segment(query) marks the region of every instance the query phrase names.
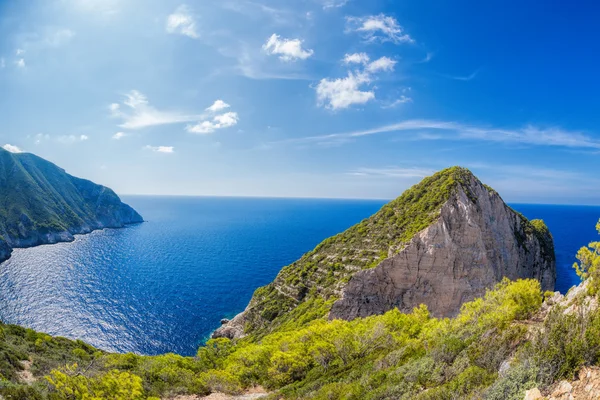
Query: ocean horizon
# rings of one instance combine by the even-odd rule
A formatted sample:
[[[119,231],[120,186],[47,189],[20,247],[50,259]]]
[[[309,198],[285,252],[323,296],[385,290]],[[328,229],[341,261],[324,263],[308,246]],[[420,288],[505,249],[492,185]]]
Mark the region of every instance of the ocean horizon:
[[[223,318],[230,318],[244,309],[255,289],[272,281],[282,267],[291,263],[325,239],[344,230],[376,212],[387,200],[203,196],[165,196],[131,195],[121,197],[141,213],[146,222],[121,229],[108,229],[77,236],[74,242],[17,249],[9,260],[0,265],[0,320],[56,335],[82,340],[107,351],[158,354],[170,352],[192,356]],[[600,216],[600,206],[529,204],[509,204],[530,219],[542,218],[554,236],[557,259],[557,289],[563,293],[580,282],[572,267],[577,249],[596,238],[595,224]]]

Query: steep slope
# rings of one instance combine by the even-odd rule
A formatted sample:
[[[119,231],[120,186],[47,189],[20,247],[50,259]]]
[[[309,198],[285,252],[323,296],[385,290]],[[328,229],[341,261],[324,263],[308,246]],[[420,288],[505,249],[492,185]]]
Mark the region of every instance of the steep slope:
[[[261,335],[274,330],[293,328],[329,314],[330,318],[348,319],[382,313],[396,307],[408,312],[423,302],[435,316],[451,316],[457,313],[461,304],[483,294],[503,278],[537,278],[545,291],[553,289],[555,281],[555,261],[552,237],[542,221],[529,221],[506,205],[495,191],[484,185],[467,169],[452,167],[428,177],[382,208],[379,212],[344,232],[326,240],[295,263],[282,269],[274,282],[257,290],[245,311],[214,332],[213,337],[240,337],[246,334]]]
[[[92,182],[74,177],[55,165],[32,154],[22,153],[16,154],[0,149],[0,261],[9,257],[11,247],[27,247],[42,244],[73,240],[73,234],[87,233],[95,229],[124,227],[124,225],[143,221],[142,217],[129,206],[121,202],[118,196],[110,189]]]

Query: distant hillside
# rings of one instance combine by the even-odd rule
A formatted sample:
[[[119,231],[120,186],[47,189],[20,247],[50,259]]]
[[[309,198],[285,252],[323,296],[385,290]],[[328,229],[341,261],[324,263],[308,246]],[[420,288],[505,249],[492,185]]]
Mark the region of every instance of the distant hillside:
[[[435,317],[455,316],[463,303],[484,295],[485,291],[504,279],[534,278],[540,281],[543,290],[553,290],[556,277],[553,239],[542,220],[530,221],[506,205],[497,192],[480,182],[469,170],[459,167],[451,167],[426,178],[386,205],[376,214],[343,232],[322,242],[315,249],[282,270],[271,284],[256,290],[246,310],[214,333],[213,337],[239,338],[248,335],[260,336],[269,332],[292,329],[328,315],[330,319],[346,319],[381,314],[393,309],[407,312],[424,303]]]
[[[131,207],[121,202],[118,196],[110,189],[87,180],[77,178],[70,175],[54,164],[32,154],[24,153],[15,154],[0,148],[0,260],[6,259],[10,254],[10,247],[27,247],[42,244],[73,240],[73,234],[88,233],[93,230],[104,228],[118,228],[128,224],[142,222],[143,218]]]

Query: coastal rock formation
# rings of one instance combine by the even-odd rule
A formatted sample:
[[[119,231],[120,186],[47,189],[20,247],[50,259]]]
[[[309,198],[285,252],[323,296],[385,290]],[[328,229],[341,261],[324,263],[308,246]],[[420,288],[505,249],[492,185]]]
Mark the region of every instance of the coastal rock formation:
[[[109,228],[119,228],[129,224],[143,222],[143,218],[131,207],[121,202],[118,196],[110,189],[87,180],[77,178],[67,174],[64,170],[49,162],[32,154],[24,153],[14,154],[0,148],[0,231],[0,261],[7,259],[10,255],[10,249],[16,247],[26,247],[74,240],[73,235],[88,233],[96,229]]]
[[[382,314],[395,307],[404,312],[410,312],[415,307],[425,303],[434,316],[443,317],[455,316],[464,302],[483,296],[486,290],[505,277],[514,280],[520,278],[534,278],[540,281],[543,290],[553,290],[556,278],[552,242],[549,232],[540,225],[537,230],[531,230],[526,220],[506,205],[497,193],[488,191],[476,178],[471,177],[466,187],[460,186],[442,207],[440,215],[436,222],[413,237],[406,247],[374,268],[355,273],[342,293],[342,298],[335,302],[330,313],[330,319],[338,318],[347,320],[377,314]]]
[[[506,205],[496,191],[481,183],[468,169],[453,167],[437,173],[411,188],[371,217],[318,245],[315,249],[282,270],[270,285],[257,289],[245,310],[213,333],[213,337],[238,338],[248,334],[260,336],[290,324],[324,317],[349,319],[383,313],[393,308],[406,312],[421,304],[426,304],[434,316],[454,316],[464,302],[474,299],[503,279],[534,278],[540,280],[543,290],[553,290],[556,278],[553,238],[542,220],[530,221]]]

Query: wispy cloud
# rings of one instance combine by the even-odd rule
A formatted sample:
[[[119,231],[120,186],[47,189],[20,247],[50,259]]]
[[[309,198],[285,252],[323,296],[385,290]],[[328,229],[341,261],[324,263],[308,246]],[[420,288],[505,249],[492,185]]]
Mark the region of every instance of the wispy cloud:
[[[503,129],[483,127],[453,122],[429,120],[407,120],[398,123],[376,127],[370,129],[292,139],[279,143],[316,143],[328,140],[356,139],[361,137],[386,133],[414,133],[419,134],[418,138],[426,140],[476,140],[503,143],[515,143],[544,146],[552,146],[574,148],[585,148],[600,149],[600,141],[584,133],[568,131],[558,128],[541,128],[530,125],[517,129]],[[445,134],[441,135],[430,134],[433,131],[438,131]],[[427,131],[428,137],[421,136],[421,131]]]
[[[44,44],[51,47],[56,47],[61,46],[69,42],[75,36],[75,32],[69,29],[61,28],[48,32],[45,36],[43,40]]]
[[[122,2],[121,0],[65,0],[69,3],[71,3],[74,8],[97,15],[106,16],[112,16],[120,12],[120,6]]]
[[[320,2],[325,10],[327,9],[338,8],[345,6],[349,1],[350,0],[318,0],[316,1]]]
[[[26,66],[25,60],[22,58],[20,58],[15,61],[15,65],[19,68],[25,68]]]
[[[443,74],[442,76],[446,77],[447,78],[462,81],[469,81],[475,78],[479,74],[480,70],[478,69],[476,70],[470,74],[465,76],[459,75],[451,75]]]
[[[143,147],[145,148],[143,149],[149,150],[153,152],[160,153],[170,154],[174,153],[174,147],[172,146],[155,146],[147,145]]]
[[[126,133],[122,132],[116,132],[112,137],[112,139],[117,140],[119,140],[127,136]]]
[[[382,105],[382,108],[394,108],[402,104],[410,103],[414,101],[413,100],[412,98],[405,95],[401,95],[399,98],[389,103]]]
[[[362,35],[365,41],[370,42],[392,42],[397,44],[402,43],[415,43],[414,39],[407,34],[395,18],[384,14],[374,15],[362,17],[346,17],[346,32],[357,32]]]
[[[8,144],[6,144],[2,146],[3,149],[12,153],[21,153],[22,151],[20,148],[14,145]]]
[[[81,135],[62,135],[56,138],[57,141],[61,143],[68,144],[76,143],[77,142],[81,142],[89,140],[89,136],[83,134]]]
[[[431,169],[426,169],[414,167],[412,168],[405,168],[390,166],[392,167],[376,168],[359,168],[351,171],[347,174],[355,176],[381,177],[396,178],[422,178],[433,174],[435,171]]]
[[[278,34],[273,34],[262,47],[267,54],[279,56],[279,59],[283,61],[290,62],[300,60],[304,60],[312,56],[315,52],[311,49],[305,49],[302,47],[303,41],[299,39],[292,39],[280,38]]]
[[[167,17],[166,24],[166,31],[171,34],[180,34],[194,39],[199,38],[199,36],[195,19],[190,10],[186,5],[180,5],[175,11]]]
[[[292,10],[282,9],[268,6],[259,2],[237,0],[233,1],[226,1],[222,3],[222,8],[242,14],[247,17],[261,18],[267,16],[273,23],[280,25],[288,25],[294,22],[297,17],[296,13]]]
[[[427,52],[425,58],[418,62],[419,63],[427,63],[433,59],[434,55],[434,53],[432,52]]]
[[[123,121],[119,126],[125,129],[140,129],[152,126],[190,122],[195,120],[202,119],[202,115],[189,115],[174,111],[164,111],[158,110],[150,105],[146,96],[137,90],[132,90],[124,95],[124,100],[120,103],[113,103],[109,105],[109,110],[112,117],[121,119]]]

